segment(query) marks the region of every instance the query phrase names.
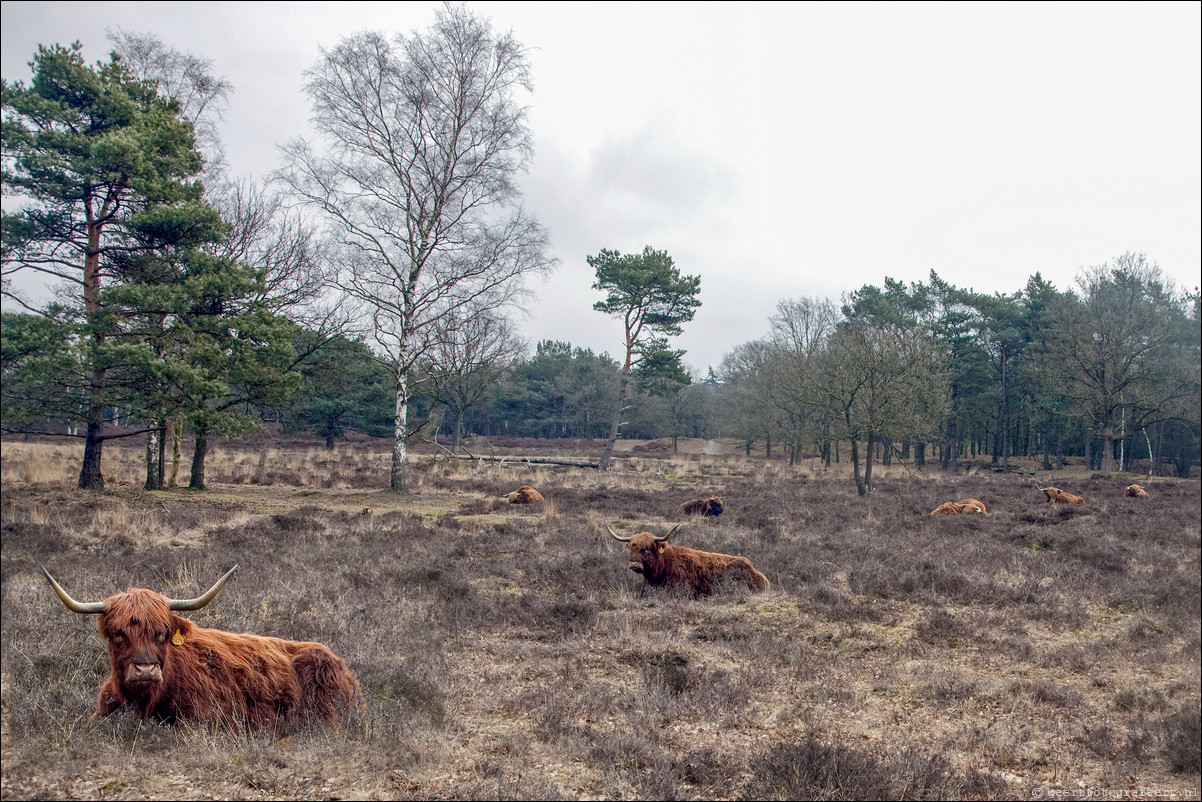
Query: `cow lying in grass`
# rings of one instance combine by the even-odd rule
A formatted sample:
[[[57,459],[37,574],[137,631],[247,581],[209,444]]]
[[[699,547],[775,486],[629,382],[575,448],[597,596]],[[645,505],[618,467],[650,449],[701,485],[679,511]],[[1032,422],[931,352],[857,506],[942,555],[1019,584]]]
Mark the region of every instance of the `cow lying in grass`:
[[[982,502],[972,498],[954,502],[946,502],[940,505],[930,513],[933,516],[955,515],[966,514],[987,514],[985,506]]]
[[[509,493],[505,497],[511,504],[527,504],[541,502],[545,500],[540,492],[531,486],[527,485],[523,485],[516,490]]]
[[[1054,487],[1039,488],[1049,503],[1080,504],[1084,504],[1084,499],[1080,496],[1068,493]]]
[[[1125,495],[1129,497],[1143,498],[1147,498],[1149,495],[1143,487],[1137,484],[1133,484],[1125,488]]]
[[[314,721],[338,727],[352,708],[358,685],[344,660],[322,644],[203,628],[175,613],[200,609],[210,602],[234,572],[236,565],[202,596],[186,600],[174,600],[148,589],[132,588],[99,602],[76,602],[43,567],[44,574],[63,604],[75,613],[98,615],[99,633],[108,646],[111,673],[100,689],[93,719],[129,707],[143,720],[152,718],[166,722],[217,723],[232,727],[271,728],[278,723]]]
[[[607,525],[610,533],[616,540],[628,544],[630,551],[629,569],[642,575],[645,585],[656,587],[688,586],[695,597],[710,594],[730,571],[753,590],[768,590],[770,581],[744,557],[702,551],[667,543],[668,539],[679,525],[661,537],[645,532],[623,538]]]
[[[707,499],[696,499],[685,502],[680,505],[680,509],[685,515],[698,514],[698,513],[704,517],[711,517],[721,515],[724,510],[724,504],[721,498],[717,496],[712,496]]]

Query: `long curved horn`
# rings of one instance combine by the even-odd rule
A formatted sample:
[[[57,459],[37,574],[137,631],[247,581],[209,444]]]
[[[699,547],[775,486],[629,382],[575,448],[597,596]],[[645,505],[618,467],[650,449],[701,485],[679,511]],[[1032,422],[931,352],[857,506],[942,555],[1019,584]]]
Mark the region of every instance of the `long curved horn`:
[[[202,596],[186,600],[179,600],[171,599],[167,602],[171,611],[194,611],[202,608],[212,601],[228,579],[238,569],[237,564],[223,576]]]
[[[667,541],[674,531],[682,525],[679,523],[676,525],[663,536],[655,536],[654,539],[655,542],[662,542]]]
[[[104,602],[98,602],[82,603],[75,600],[62,588],[42,565],[42,571],[60,599],[67,608],[74,612],[84,614],[100,614],[104,612],[106,606]]]
[[[626,537],[622,537],[617,534],[608,523],[606,525],[609,531],[613,538],[623,543],[627,543],[631,540],[631,536]]]

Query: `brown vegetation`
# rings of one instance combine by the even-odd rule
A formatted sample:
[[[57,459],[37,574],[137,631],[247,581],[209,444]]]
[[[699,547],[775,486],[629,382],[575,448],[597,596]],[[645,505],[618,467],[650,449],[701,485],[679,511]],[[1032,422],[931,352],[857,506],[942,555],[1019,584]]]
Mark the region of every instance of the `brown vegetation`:
[[[1156,505],[1129,504],[1121,484],[1081,472],[1048,473],[1045,481],[1081,489],[1090,505],[1045,505],[1015,476],[880,470],[875,493],[859,499],[845,467],[719,456],[618,457],[614,471],[473,462],[414,455],[413,496],[387,492],[388,445],[306,450],[273,443],[215,449],[206,493],[142,490],[141,448],[106,448],[106,492],[74,490],[76,462],[52,457],[62,446],[4,442],[2,495],[3,799],[598,798],[607,799],[986,798],[1081,797],[1084,789],[1140,789],[1163,798],[1196,798],[1199,778],[1201,494],[1197,480],[1158,481]],[[197,723],[166,726],[118,713],[87,726],[109,664],[90,617],[66,615],[38,570],[45,563],[78,598],[104,598],[115,580],[181,598],[195,596],[233,562],[242,566],[219,601],[188,616],[198,626],[322,642],[344,657],[359,681],[361,704],[344,730],[317,726],[235,733]],[[771,576],[771,590],[754,594],[737,582],[695,601],[688,588],[642,592],[605,529],[667,531],[699,485],[741,501],[704,533],[704,547],[744,555]],[[950,495],[989,497],[991,512],[939,527],[924,500],[935,486]],[[556,499],[556,515],[524,515],[497,498],[524,482]]]

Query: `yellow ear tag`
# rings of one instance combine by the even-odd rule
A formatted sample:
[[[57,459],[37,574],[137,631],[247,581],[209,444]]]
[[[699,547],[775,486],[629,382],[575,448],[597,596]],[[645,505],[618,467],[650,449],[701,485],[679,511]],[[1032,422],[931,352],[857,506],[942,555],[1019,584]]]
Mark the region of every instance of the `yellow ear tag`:
[[[184,644],[185,640],[178,628],[172,639],[172,643],[177,646],[180,646]]]
[[[658,548],[658,553],[662,554],[665,550],[665,547],[661,544]]]

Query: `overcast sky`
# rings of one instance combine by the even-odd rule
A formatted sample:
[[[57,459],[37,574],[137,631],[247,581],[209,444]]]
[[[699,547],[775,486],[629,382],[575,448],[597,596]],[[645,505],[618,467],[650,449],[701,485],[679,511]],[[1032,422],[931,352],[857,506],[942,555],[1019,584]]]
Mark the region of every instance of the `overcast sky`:
[[[551,280],[534,285],[538,297],[521,329],[528,340],[554,339],[618,356],[621,323],[591,308],[601,297],[585,258],[605,248],[638,253],[646,244],[669,253],[682,273],[701,276],[701,308],[672,345],[686,349],[685,363],[703,374],[736,345],[763,336],[778,300],[808,296],[832,298],[889,277],[906,282],[926,281],[932,269],[948,282],[983,292],[1015,292],[1037,271],[1062,290],[1071,287],[1081,268],[1110,262],[1125,251],[1143,252],[1181,287],[1196,287],[1202,262],[1201,3],[631,3],[471,2],[469,6],[530,48],[536,90],[528,100],[536,153],[524,185],[526,206],[548,229],[561,266]],[[3,77],[26,81],[37,44],[82,42],[89,63],[107,56],[109,30],[154,33],[167,45],[208,59],[235,87],[222,131],[232,173],[262,177],[279,165],[278,145],[311,134],[302,73],[343,36],[368,29],[391,33],[428,29],[438,4],[429,2],[214,3],[2,2]]]

